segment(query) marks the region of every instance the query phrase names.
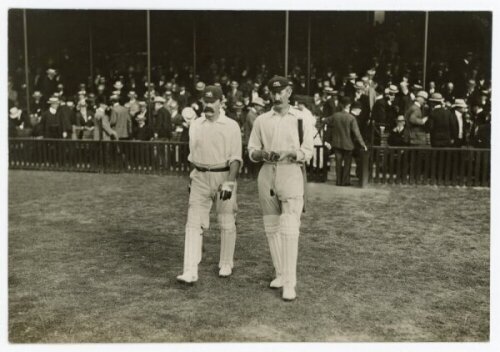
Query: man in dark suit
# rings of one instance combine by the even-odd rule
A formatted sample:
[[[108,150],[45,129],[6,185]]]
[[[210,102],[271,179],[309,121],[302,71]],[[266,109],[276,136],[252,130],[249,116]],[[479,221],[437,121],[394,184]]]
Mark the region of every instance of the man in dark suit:
[[[239,85],[237,81],[233,80],[231,83],[231,88],[226,97],[227,101],[228,112],[234,112],[235,108],[236,102],[241,101],[242,103],[243,99],[243,94],[238,88]]]
[[[408,139],[411,145],[423,145],[427,144],[425,125],[429,117],[423,115],[423,107],[425,103],[428,98],[428,94],[424,91],[417,92],[417,94],[414,102],[405,114],[406,123],[408,134]]]
[[[59,111],[59,105],[60,103],[58,97],[51,97],[48,101],[49,109],[45,111],[42,115],[41,124],[41,133],[44,138],[67,138],[67,132],[65,131],[61,114]]]
[[[162,97],[155,97],[154,101],[155,105],[154,120],[154,138],[159,139],[166,140],[171,138],[172,126],[171,119],[171,115],[165,106],[166,100]]]
[[[359,129],[362,136],[365,141],[368,140],[368,123],[371,113],[369,97],[365,93],[365,86],[362,81],[357,81],[355,84],[355,88],[356,90],[354,95],[353,102],[358,102],[361,106],[361,111],[359,117],[357,120]]]
[[[357,74],[353,72],[350,72],[347,78],[348,79],[344,88],[344,95],[349,97],[353,100],[356,92],[356,84]]]
[[[323,117],[327,118],[331,116],[335,113],[343,110],[339,103],[338,98],[338,91],[337,91],[330,87],[325,87],[323,91],[325,95],[325,100],[323,104]]]
[[[373,145],[380,145],[381,141],[381,129],[385,129],[386,123],[386,102],[384,98],[384,89],[381,85],[377,85],[375,89],[375,101],[372,108],[371,117],[371,122],[370,126],[371,130],[371,134],[370,138]]]
[[[352,137],[353,135],[357,141],[363,148],[366,152],[367,149],[363,139],[359,131],[358,125],[354,116],[349,113],[351,104],[351,98],[347,97],[342,97],[341,104],[344,110],[334,113],[327,121],[327,130],[325,139],[330,144],[334,151],[336,162],[336,185],[341,186],[350,186],[350,174],[352,155],[354,144]]]
[[[110,101],[113,105],[111,111],[110,122],[112,127],[120,140],[127,140],[131,137],[132,127],[131,117],[127,108],[126,108],[120,104],[120,99],[121,99],[119,95],[114,95],[110,97]]]
[[[452,138],[451,134],[453,126],[453,116],[450,110],[446,109],[444,106],[444,99],[440,93],[433,93],[430,98],[429,101],[431,108],[431,112],[429,116],[429,124],[431,144],[432,147],[450,147]]]
[[[57,87],[58,81],[56,75],[56,70],[51,68],[48,68],[46,72],[47,74],[43,80],[41,86],[41,92],[44,97],[50,97],[57,91]]]

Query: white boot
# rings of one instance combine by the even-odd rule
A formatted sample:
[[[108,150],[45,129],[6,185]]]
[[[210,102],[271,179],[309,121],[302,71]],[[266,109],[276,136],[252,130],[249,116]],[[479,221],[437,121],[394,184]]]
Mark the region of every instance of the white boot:
[[[269,286],[271,288],[280,288],[283,286],[282,273],[282,269],[281,240],[279,232],[280,220],[278,215],[265,215],[263,218],[265,231],[269,246],[272,260],[274,268],[275,268],[276,278],[272,280]]]
[[[295,300],[296,296],[295,288],[296,286],[296,271],[298,251],[298,246],[299,234],[298,223],[293,215],[286,214],[282,214],[280,220],[280,232],[282,244],[283,270],[283,289],[282,298],[287,301]]]
[[[219,276],[222,277],[227,277],[232,274],[235,246],[236,236],[236,232],[235,219],[233,214],[219,214],[218,219],[221,230],[221,241],[220,254],[219,269],[220,267]]]
[[[184,258],[183,273],[184,274],[177,276],[177,280],[183,283],[192,284],[198,280],[198,265],[200,252],[199,252],[201,245],[202,238],[201,231],[193,228],[186,227],[185,241],[184,254]]]

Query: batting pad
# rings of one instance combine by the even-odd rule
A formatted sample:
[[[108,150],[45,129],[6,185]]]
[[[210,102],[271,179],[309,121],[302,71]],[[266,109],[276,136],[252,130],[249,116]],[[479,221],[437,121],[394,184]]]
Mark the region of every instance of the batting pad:
[[[219,269],[224,265],[228,265],[233,269],[233,261],[235,248],[236,234],[235,218],[233,214],[218,214],[218,220],[221,231],[221,241],[220,254]]]
[[[280,232],[280,216],[276,215],[265,215],[263,218],[265,231],[269,246],[272,260],[276,273],[276,277],[282,276],[282,247],[281,240],[279,230]]]
[[[283,274],[284,286],[296,287],[296,270],[298,251],[299,227],[300,223],[295,215],[285,213],[280,216],[280,235],[282,244]]]

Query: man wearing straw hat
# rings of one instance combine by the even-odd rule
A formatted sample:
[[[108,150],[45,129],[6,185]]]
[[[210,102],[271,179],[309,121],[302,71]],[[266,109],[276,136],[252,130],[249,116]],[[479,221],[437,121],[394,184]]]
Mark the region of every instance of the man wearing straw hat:
[[[237,209],[236,200],[236,180],[242,161],[242,147],[240,127],[235,121],[227,117],[221,109],[222,91],[219,86],[206,86],[203,93],[204,115],[192,122],[189,131],[189,139],[190,152],[188,159],[192,166],[188,214],[185,230],[185,239],[183,273],[177,277],[178,282],[192,284],[198,280],[198,265],[201,261],[202,247],[202,232],[209,227],[209,212],[214,202],[221,233],[221,241],[219,267],[219,277],[227,277],[232,274],[236,235],[235,213]]]
[[[455,116],[452,120],[452,142],[453,146],[459,148],[465,145],[466,139],[466,127],[465,129],[466,122],[465,115],[468,109],[468,107],[464,99],[456,99],[452,107],[452,114]]]
[[[425,103],[428,98],[428,93],[424,91],[419,91],[416,95],[415,100],[408,110],[405,114],[406,123],[407,129],[407,138],[410,145],[424,145],[427,143],[425,127],[428,117],[423,115],[423,107]]]
[[[249,157],[254,162],[264,162],[258,176],[258,192],[263,215],[264,228],[268,242],[276,275],[275,279],[269,284],[271,288],[283,288],[282,297],[284,301],[293,301],[296,297],[296,273],[300,220],[304,207],[305,176],[302,169],[303,165],[312,158],[314,148],[312,124],[304,122],[303,113],[289,104],[293,84],[285,77],[275,76],[268,83],[273,99],[273,109],[259,116],[254,122],[248,145]]]

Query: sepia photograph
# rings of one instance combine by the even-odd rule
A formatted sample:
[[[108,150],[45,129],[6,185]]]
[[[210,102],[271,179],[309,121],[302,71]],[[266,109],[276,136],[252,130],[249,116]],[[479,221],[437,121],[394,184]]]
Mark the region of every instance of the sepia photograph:
[[[493,256],[491,242],[493,31],[494,10],[478,10],[390,9],[280,8],[178,8],[165,5],[116,8],[72,4],[73,8],[57,7],[17,6],[11,1],[5,11],[7,38],[5,145],[5,240],[6,344],[28,349],[39,344],[162,343],[164,349],[175,343],[337,342],[350,343],[454,342],[483,343],[484,348],[492,342],[490,260]]]

